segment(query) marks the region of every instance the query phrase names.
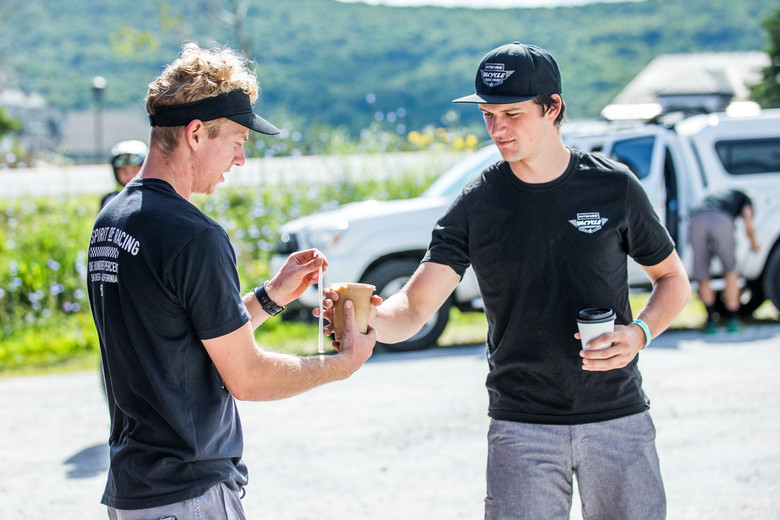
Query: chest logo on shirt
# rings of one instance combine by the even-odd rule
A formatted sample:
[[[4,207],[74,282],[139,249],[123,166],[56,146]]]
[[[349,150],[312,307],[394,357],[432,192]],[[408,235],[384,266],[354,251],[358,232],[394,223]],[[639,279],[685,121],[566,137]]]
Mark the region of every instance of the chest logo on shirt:
[[[584,213],[578,213],[577,218],[568,221],[581,232],[592,234],[602,229],[603,225],[609,220],[606,218],[602,218],[598,212],[588,212]]]

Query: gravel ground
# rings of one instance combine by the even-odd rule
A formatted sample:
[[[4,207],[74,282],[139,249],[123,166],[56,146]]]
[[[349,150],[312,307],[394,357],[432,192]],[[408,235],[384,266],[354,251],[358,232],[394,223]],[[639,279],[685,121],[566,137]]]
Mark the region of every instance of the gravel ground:
[[[250,482],[244,502],[249,518],[318,520],[475,519],[483,517],[486,414],[484,346],[440,349],[401,355],[377,354],[350,380],[325,386],[283,402],[239,404],[246,438],[245,459],[250,469]],[[668,495],[670,519],[746,520],[780,518],[780,412],[780,325],[749,326],[743,333],[702,336],[692,332],[666,333],[642,354],[641,365],[658,432],[658,447]],[[63,375],[0,379],[0,520],[31,519],[86,520],[107,518],[104,508],[98,503],[105,481],[107,462],[106,436],[108,421],[96,371]],[[576,499],[571,518],[581,519]]]

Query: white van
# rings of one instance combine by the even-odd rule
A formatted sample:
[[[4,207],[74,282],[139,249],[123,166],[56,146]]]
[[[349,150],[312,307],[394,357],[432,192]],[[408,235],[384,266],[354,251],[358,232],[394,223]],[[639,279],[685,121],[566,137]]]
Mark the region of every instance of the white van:
[[[730,116],[723,113],[704,114],[682,119],[673,125],[634,123],[613,124],[602,122],[564,124],[562,131],[567,145],[587,151],[600,153],[626,164],[642,182],[661,219],[678,245],[680,255],[690,273],[692,261],[687,235],[688,210],[711,188],[736,187],[746,192],[754,201],[757,238],[763,249],[757,253],[752,253],[743,233],[738,234],[738,268],[743,277],[743,313],[751,313],[768,297],[780,310],[780,108],[745,117]],[[378,294],[386,297],[398,291],[417,267],[428,246],[433,226],[463,187],[487,166],[500,158],[497,149],[491,144],[468,157],[446,172],[419,197],[407,200],[359,202],[290,222],[281,228],[282,237],[271,267],[276,271],[289,253],[299,249],[318,248],[329,258],[329,266],[325,282],[359,281],[376,285]],[[413,350],[433,346],[447,324],[450,305],[465,311],[482,311],[482,303],[473,270],[469,269],[448,303],[408,342],[384,346],[390,350]],[[649,288],[649,282],[640,268],[631,261],[628,278],[633,289]],[[290,310],[304,308],[307,315],[317,306],[316,291],[309,289]]]

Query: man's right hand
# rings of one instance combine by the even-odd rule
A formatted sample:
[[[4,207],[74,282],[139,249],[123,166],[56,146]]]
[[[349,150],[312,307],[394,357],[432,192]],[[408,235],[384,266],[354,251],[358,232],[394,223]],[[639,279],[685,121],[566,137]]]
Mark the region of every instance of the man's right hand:
[[[329,288],[324,288],[323,293],[323,317],[328,323],[324,326],[323,335],[330,336],[335,332],[333,315],[334,311],[334,302],[339,299],[339,293]],[[371,297],[371,305],[369,309],[369,315],[368,324],[372,323],[376,315],[376,307],[382,304],[384,300],[379,296],[374,293]],[[320,309],[316,308],[313,311],[313,315],[318,318]],[[333,342],[333,346],[338,350],[338,342]]]
[[[344,330],[342,341],[333,343],[334,348],[338,351],[337,357],[343,360],[345,370],[344,377],[345,379],[361,367],[371,356],[376,342],[376,333],[374,329],[369,326],[366,334],[361,334],[356,321],[354,307],[351,301],[347,300],[344,304],[343,310],[344,318]],[[332,301],[331,303],[331,317],[332,315]]]
[[[281,399],[302,393],[312,388],[334,381],[347,379],[365,363],[372,354],[376,339],[376,332],[370,326],[366,334],[361,334],[356,321],[354,308],[349,301],[344,310],[345,330],[338,354],[326,356],[300,356],[263,350],[254,342],[253,327],[249,322],[232,332],[216,338],[203,340],[203,344],[217,369],[227,388],[236,399],[260,401]]]

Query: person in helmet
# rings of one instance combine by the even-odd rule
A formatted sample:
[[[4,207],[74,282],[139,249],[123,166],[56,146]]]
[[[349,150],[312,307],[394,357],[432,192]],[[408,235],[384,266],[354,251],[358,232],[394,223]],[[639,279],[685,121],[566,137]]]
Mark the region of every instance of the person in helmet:
[[[142,164],[146,157],[148,149],[146,144],[138,140],[126,140],[118,143],[111,149],[111,164],[115,178],[118,184],[123,187],[139,173]],[[101,201],[101,209],[107,205],[119,192],[121,188],[105,195]]]

